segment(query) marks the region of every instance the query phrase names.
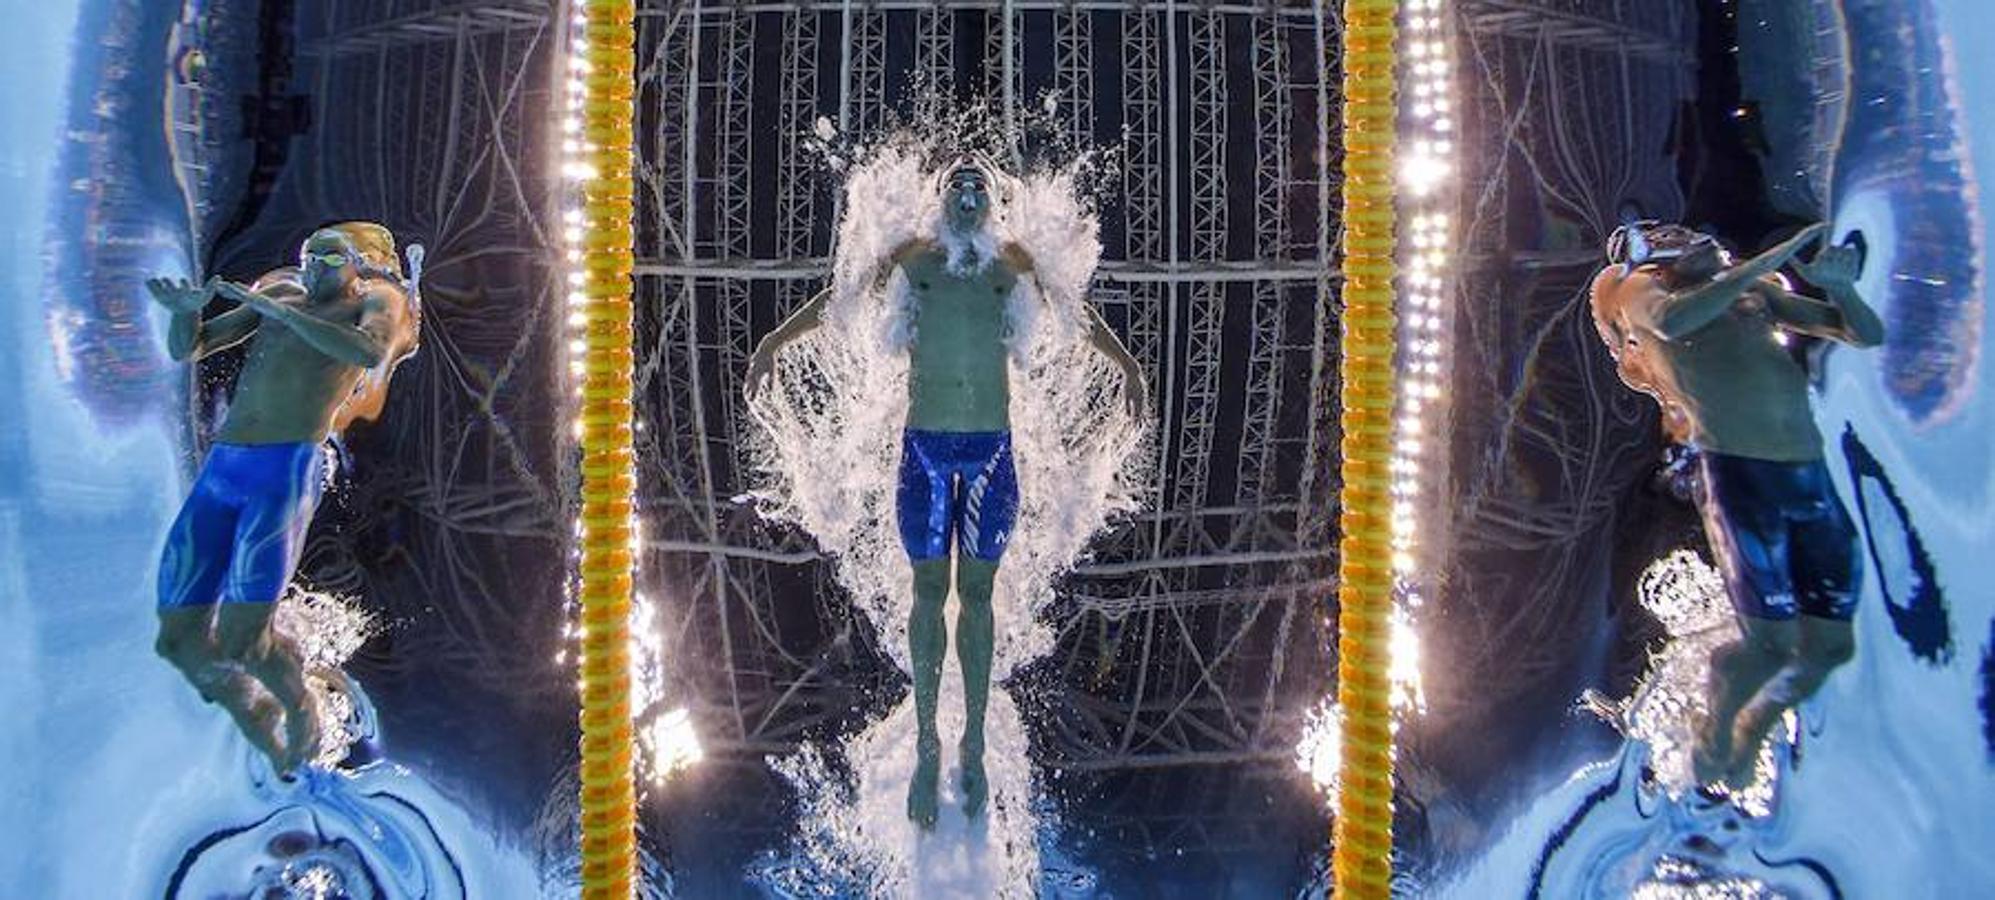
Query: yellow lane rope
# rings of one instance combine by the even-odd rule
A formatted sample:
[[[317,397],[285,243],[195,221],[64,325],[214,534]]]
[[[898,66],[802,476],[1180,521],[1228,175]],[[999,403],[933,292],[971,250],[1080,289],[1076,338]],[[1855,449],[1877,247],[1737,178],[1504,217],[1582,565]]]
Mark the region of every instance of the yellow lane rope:
[[[629,900],[633,893],[635,800],[629,666],[629,619],[633,589],[631,535],[634,483],[632,420],[633,88],[635,81],[635,8],[631,0],[583,0],[585,85],[581,122],[583,157],[592,171],[581,180],[582,246],[580,305],[585,344],[580,419],[582,489],[580,587],[582,628],[581,719],[581,851],[583,896],[592,900]]]
[[[1392,595],[1391,472],[1396,371],[1395,262],[1395,43],[1398,0],[1344,0],[1342,205],[1343,209],[1341,384],[1342,460],[1339,568],[1339,705],[1343,719],[1339,798],[1332,838],[1335,896],[1348,900],[1390,897],[1392,830],[1392,744],[1389,671]]]

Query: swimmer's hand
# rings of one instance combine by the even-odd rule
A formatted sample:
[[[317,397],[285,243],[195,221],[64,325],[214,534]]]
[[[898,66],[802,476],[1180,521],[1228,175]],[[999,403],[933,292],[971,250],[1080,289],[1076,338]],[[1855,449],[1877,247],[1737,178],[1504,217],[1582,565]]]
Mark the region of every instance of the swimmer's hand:
[[[773,382],[775,365],[775,350],[766,339],[751,356],[744,380],[744,396],[750,404],[754,403]]]
[[[1794,270],[1809,282],[1821,288],[1852,286],[1862,270],[1862,253],[1854,247],[1842,246],[1827,246],[1820,250],[1810,262],[1795,262]]]
[[[219,295],[238,302],[265,316],[280,317],[287,312],[282,303],[264,294],[255,291],[243,285],[220,279],[211,282],[215,291]]]
[[[1804,228],[1784,241],[1767,250],[1745,263],[1730,270],[1727,274],[1737,274],[1750,280],[1756,280],[1771,274],[1790,262],[1800,253],[1822,239],[1829,233],[1830,227],[1827,222],[1818,222]],[[1747,269],[1752,270],[1748,275]]]
[[[1148,391],[1140,368],[1132,359],[1122,365],[1124,378],[1123,393],[1125,411],[1130,418],[1139,422],[1143,420],[1148,406],[1147,397]]]
[[[195,313],[200,311],[215,294],[219,278],[212,278],[204,285],[197,286],[189,279],[154,278],[146,280],[145,285],[155,301],[174,313]]]

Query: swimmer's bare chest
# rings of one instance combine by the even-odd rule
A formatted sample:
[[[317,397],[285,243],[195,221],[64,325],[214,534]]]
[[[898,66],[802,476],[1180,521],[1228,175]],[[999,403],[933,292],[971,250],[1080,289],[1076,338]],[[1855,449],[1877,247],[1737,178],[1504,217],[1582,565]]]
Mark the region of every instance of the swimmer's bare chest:
[[[914,339],[910,351],[910,394],[909,427],[943,431],[991,431],[1009,428],[1008,352],[1006,344],[1006,311],[1019,277],[1011,265],[999,259],[977,269],[951,271],[944,253],[930,248],[903,262],[903,274],[913,299]]]
[[[287,325],[265,317],[252,338],[219,439],[231,443],[261,444],[321,441],[328,435],[335,412],[344,403],[364,371],[359,367],[337,360],[308,343]],[[352,292],[326,303],[287,302],[325,320],[351,325],[357,324],[362,311],[362,300]]]
[[[1678,395],[1692,418],[1697,443],[1712,451],[1763,459],[1795,461],[1819,458],[1821,439],[1809,407],[1807,373],[1776,339],[1776,329],[1763,309],[1747,303],[1726,311],[1705,327],[1667,343],[1641,330],[1634,330],[1632,351]]]

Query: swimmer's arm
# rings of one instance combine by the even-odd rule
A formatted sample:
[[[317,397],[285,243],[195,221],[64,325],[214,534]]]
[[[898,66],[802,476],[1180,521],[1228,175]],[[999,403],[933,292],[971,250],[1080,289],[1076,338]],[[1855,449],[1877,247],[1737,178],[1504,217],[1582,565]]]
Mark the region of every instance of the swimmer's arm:
[[[1140,383],[1141,377],[1141,367],[1120,339],[1111,329],[1092,305],[1087,305],[1085,309],[1089,324],[1088,342],[1098,351],[1122,368],[1131,379]]]
[[[1133,384],[1141,384],[1141,367],[1091,304],[1082,303],[1089,325],[1088,342],[1098,351],[1122,368]],[[1042,301],[1050,303],[1044,281],[1040,278],[1030,254],[1019,244],[1006,244],[1001,253],[1003,259],[1019,277],[1031,279]]]
[[[288,327],[308,344],[328,356],[345,363],[370,369],[386,361],[399,329],[396,307],[381,289],[371,290],[363,297],[360,321],[352,326],[320,318],[301,309],[245,289],[230,290],[230,285],[221,291],[260,313]]]
[[[1855,289],[1853,284],[1862,266],[1860,252],[1850,247],[1826,247],[1811,262],[1796,264],[1796,269],[1827,296],[1825,301],[1786,291],[1783,286],[1770,286],[1763,291],[1773,312],[1782,325],[1796,332],[1839,341],[1858,347],[1872,347],[1882,343],[1885,336],[1884,324]]]
[[[1666,340],[1678,340],[1706,327],[1726,312],[1764,277],[1771,275],[1825,231],[1824,226],[1816,225],[1803,230],[1796,235],[1751,259],[1720,272],[1709,281],[1690,289],[1665,295],[1660,303],[1645,304],[1650,329]]]
[[[240,305],[199,323],[194,321],[200,313],[174,315],[173,331],[169,337],[169,352],[175,361],[198,361],[208,356],[241,344],[254,334],[262,317],[253,309]]]
[[[833,292],[828,289],[821,292],[793,313],[762,339],[756,352],[772,354],[786,344],[808,333],[821,325],[823,311]]]
[[[927,243],[919,238],[903,241],[875,267],[866,283],[872,291],[883,290],[895,269],[904,265],[927,247]]]
[[[1124,375],[1124,389],[1127,408],[1132,417],[1140,416],[1147,392],[1142,367],[1105,321],[1093,305],[1082,302],[1089,328],[1087,339],[1090,345],[1120,368]],[[1005,245],[1001,255],[1020,277],[1031,278],[1043,303],[1047,301],[1048,294],[1030,255],[1022,246],[1014,243]]]
[[[1881,320],[1851,285],[1830,285],[1823,287],[1823,291],[1842,316],[1844,329],[1847,336],[1839,339],[1855,347],[1873,347],[1883,344],[1887,331]]]
[[[1755,287],[1755,293],[1764,300],[1776,326],[1786,331],[1809,336],[1844,341],[1848,336],[1841,311],[1833,304],[1791,292],[1780,285],[1762,284]]]
[[[155,300],[168,309],[171,315],[168,337],[169,356],[176,361],[196,360],[240,343],[254,333],[259,316],[238,308],[204,320],[201,313],[218,292],[223,279],[213,278],[199,287],[186,279],[154,278],[144,284]]]

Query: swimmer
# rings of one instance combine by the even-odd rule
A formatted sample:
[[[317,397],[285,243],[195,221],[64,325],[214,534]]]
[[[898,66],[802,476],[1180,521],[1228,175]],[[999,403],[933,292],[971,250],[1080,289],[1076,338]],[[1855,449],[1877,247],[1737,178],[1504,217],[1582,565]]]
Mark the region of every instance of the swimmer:
[[[1825,246],[1807,263],[1792,263],[1795,270],[1822,293],[1823,300],[1791,292],[1775,273],[1828,230],[1818,223],[1746,262],[1735,263],[1713,237],[1678,225],[1640,221],[1617,230],[1607,244],[1608,265],[1592,280],[1590,301],[1595,323],[1625,383],[1659,400],[1668,434],[1698,456],[1697,504],[1741,628],[1742,639],[1713,651],[1708,714],[1697,726],[1693,763],[1700,784],[1742,787],[1750,780],[1759,746],[1780,716],[1814,694],[1834,670],[1852,657],[1855,647],[1851,621],[1862,577],[1854,526],[1834,488],[1808,401],[1808,373],[1777,337],[1785,333],[1829,340],[1855,347],[1873,347],[1884,341],[1884,325],[1852,287],[1862,262],[1854,248]]]
[[[290,639],[272,628],[271,616],[294,571],[325,477],[323,443],[355,419],[378,413],[394,368],[418,348],[420,307],[412,279],[404,282],[389,231],[373,223],[351,222],[318,229],[301,246],[299,267],[274,270],[249,287],[214,278],[202,286],[166,279],[151,279],[147,289],[172,315],[168,347],[175,360],[195,359],[250,342],[229,409],[187,501],[169,530],[159,571],[157,652],[186,677],[208,702],[220,704],[279,774],[287,774],[316,757],[319,739],[318,703],[306,683],[299,650]],[[240,305],[204,320],[201,310],[217,295]],[[412,266],[421,258],[412,246]]]
[[[960,741],[960,784],[966,816],[976,817],[985,803],[984,724],[994,648],[992,590],[1020,501],[1010,436],[1008,355],[1005,343],[1007,304],[1020,278],[1034,277],[1033,261],[1018,245],[995,246],[989,231],[993,176],[987,166],[968,158],[956,161],[941,186],[944,211],[941,234],[900,245],[875,268],[873,284],[882,284],[897,267],[904,275],[919,328],[910,346],[909,405],[903,436],[897,501],[900,538],[913,566],[914,604],[908,630],[917,721],[917,765],[907,798],[908,817],[926,829],[936,821],[940,743],[935,707],[948,639],[944,608],[953,578],[958,604],[956,648],[965,683],[966,726]],[[779,348],[820,326],[829,291],[804,306],[762,340],[751,360],[745,382],[751,400],[769,385]],[[1139,417],[1145,403],[1141,367],[1091,308],[1088,341],[1124,373],[1124,401],[1131,417]]]

